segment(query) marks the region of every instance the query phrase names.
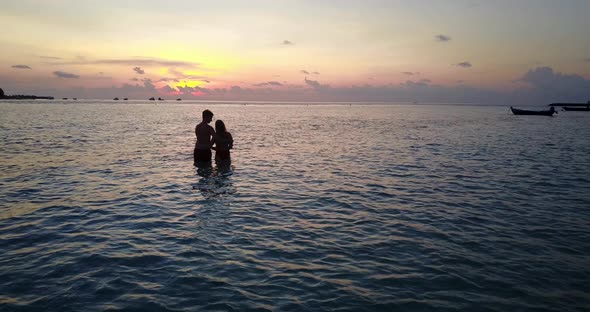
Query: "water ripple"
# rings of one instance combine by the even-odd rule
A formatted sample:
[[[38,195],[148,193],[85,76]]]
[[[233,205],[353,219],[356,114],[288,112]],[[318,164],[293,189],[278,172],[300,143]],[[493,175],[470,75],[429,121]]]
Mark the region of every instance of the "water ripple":
[[[390,311],[394,310],[439,311],[477,310],[494,311],[589,311],[590,297],[586,289],[590,281],[590,171],[590,143],[578,133],[588,132],[588,117],[563,113],[557,118],[512,118],[501,107],[405,106],[206,105],[225,121],[236,139],[232,168],[192,168],[193,127],[204,105],[62,104],[2,103],[0,111],[0,311],[97,311],[112,310],[143,311],[242,310],[273,311]],[[546,141],[553,133],[560,133],[561,140]]]

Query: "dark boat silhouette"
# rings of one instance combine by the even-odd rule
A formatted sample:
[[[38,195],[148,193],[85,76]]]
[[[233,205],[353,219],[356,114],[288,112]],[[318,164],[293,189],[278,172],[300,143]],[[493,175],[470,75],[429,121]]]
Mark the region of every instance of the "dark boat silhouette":
[[[77,100],[77,98],[73,98],[73,100]]]
[[[62,98],[62,100],[68,100],[68,98],[64,98],[66,97]]]
[[[126,101],[129,99],[127,98],[122,99],[125,101]]]
[[[531,110],[515,109],[517,108],[510,107],[511,110],[514,115],[534,115],[549,116],[553,116],[553,114],[557,112],[554,107],[552,107],[548,110],[537,111]]]
[[[590,106],[582,107],[571,107],[565,106],[564,105],[563,110],[568,111],[590,111]]]
[[[547,106],[556,107],[578,107],[590,107],[590,101],[585,102],[587,103],[552,103]]]
[[[155,98],[154,97],[150,97],[149,100],[151,101],[155,101]]]
[[[164,98],[163,100],[160,96],[158,99],[158,101],[164,101]]]
[[[112,100],[117,101],[120,99],[117,97],[116,97]]]
[[[176,101],[182,101],[182,99],[181,98],[177,98]]]

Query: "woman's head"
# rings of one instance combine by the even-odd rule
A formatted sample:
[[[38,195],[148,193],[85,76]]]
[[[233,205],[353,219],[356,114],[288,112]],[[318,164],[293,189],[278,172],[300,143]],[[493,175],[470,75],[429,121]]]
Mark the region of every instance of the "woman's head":
[[[226,133],[226,128],[224,122],[221,120],[217,120],[215,123],[215,129],[216,133],[222,134]]]

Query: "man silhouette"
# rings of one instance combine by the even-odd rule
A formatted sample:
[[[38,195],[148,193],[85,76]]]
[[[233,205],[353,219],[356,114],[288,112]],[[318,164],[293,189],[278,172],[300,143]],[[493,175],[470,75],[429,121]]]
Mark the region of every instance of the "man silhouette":
[[[194,165],[202,164],[206,164],[211,162],[212,152],[211,154],[212,139],[215,134],[214,128],[209,125],[213,118],[213,113],[207,109],[202,112],[202,121],[195,128],[195,134],[197,139],[194,151]]]

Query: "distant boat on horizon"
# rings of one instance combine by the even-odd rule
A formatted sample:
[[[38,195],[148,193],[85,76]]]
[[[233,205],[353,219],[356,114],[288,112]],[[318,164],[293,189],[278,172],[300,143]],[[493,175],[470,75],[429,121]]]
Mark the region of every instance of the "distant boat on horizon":
[[[182,101],[182,99],[181,98],[177,98],[176,101]]]
[[[122,99],[125,101],[126,101],[129,99],[127,98]]]
[[[65,97],[63,98],[61,99],[63,100],[67,100],[69,99]]]
[[[116,97],[112,100],[117,101],[120,99],[117,97]]]
[[[564,105],[563,110],[568,111],[590,111],[590,106],[582,107],[571,107],[565,106]]]
[[[580,107],[584,106],[585,107],[590,106],[590,101],[585,102],[587,103],[559,103],[561,102],[556,103],[552,103],[547,106],[555,107],[562,106],[576,107]]]
[[[543,110],[539,111],[529,110],[518,109],[514,108],[511,106],[510,108],[513,114],[516,115],[534,115],[549,116],[553,116],[553,114],[557,113],[557,112],[554,107],[552,107],[548,110]]]
[[[149,100],[150,101],[155,101],[155,98],[154,97],[150,97]]]
[[[590,111],[590,101],[585,102],[587,103],[553,103],[548,105],[548,106],[553,107],[561,107],[565,111]]]
[[[158,99],[158,101],[164,101],[164,98],[163,100],[160,96]]]

